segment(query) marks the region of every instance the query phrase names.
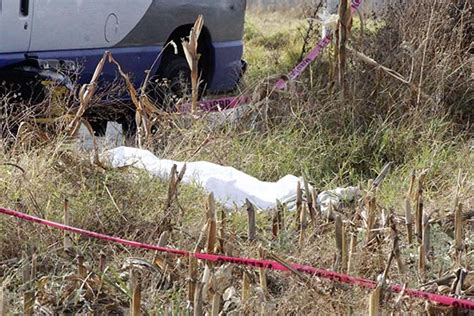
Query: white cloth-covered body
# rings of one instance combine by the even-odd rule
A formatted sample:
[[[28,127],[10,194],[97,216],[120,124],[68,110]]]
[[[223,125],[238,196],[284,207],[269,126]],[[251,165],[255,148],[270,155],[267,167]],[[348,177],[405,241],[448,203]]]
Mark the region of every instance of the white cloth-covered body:
[[[183,182],[189,184],[196,184],[203,187],[206,191],[214,193],[216,200],[229,208],[244,205],[246,198],[260,209],[264,209],[275,208],[277,199],[284,203],[294,200],[296,194],[297,183],[301,180],[295,176],[291,175],[286,176],[276,182],[267,182],[261,181],[243,172],[231,167],[227,167],[204,161],[186,163],[186,171]],[[169,177],[169,173],[175,163],[180,171],[185,163],[171,160],[160,159],[148,151],[134,148],[124,147],[120,147],[106,152],[109,160],[113,168],[118,168],[126,166],[133,166],[140,169],[143,169],[153,175],[164,179]]]
[[[319,194],[317,202],[320,206],[321,212],[323,214],[327,214],[332,206],[336,211],[342,203],[349,203],[354,201],[358,199],[361,195],[361,191],[356,187],[348,187],[346,188],[337,188],[333,190],[325,191]]]
[[[288,175],[275,182],[264,182],[232,167],[223,166],[204,161],[186,162],[186,172],[182,181],[187,184],[195,184],[214,194],[216,200],[228,208],[240,207],[244,205],[247,199],[258,208],[262,210],[272,209],[276,207],[277,201],[288,205],[291,210],[295,207],[297,184],[303,180],[293,175]],[[145,170],[152,175],[166,180],[174,164],[180,170],[184,167],[185,163],[171,160],[160,159],[149,151],[126,147],[119,147],[106,152],[106,158],[113,168],[119,168],[129,166]],[[361,193],[357,188],[350,187],[348,188],[338,188],[334,190],[322,192],[318,197],[318,204],[320,204],[322,213],[326,214],[331,204],[337,209],[341,203],[354,201]]]

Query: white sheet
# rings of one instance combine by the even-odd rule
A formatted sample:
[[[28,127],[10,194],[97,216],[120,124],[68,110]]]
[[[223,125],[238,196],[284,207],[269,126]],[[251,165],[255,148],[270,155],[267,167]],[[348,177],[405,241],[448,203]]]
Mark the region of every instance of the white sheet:
[[[186,163],[186,172],[182,182],[188,184],[196,184],[202,187],[208,192],[214,193],[216,200],[228,208],[242,207],[247,199],[259,209],[264,210],[275,208],[277,201],[287,204],[290,209],[294,208],[297,186],[298,182],[304,182],[299,178],[293,175],[288,175],[275,182],[264,182],[232,167],[227,167],[204,161]],[[117,168],[129,166],[145,170],[152,175],[166,180],[174,164],[178,166],[178,171],[183,168],[184,162],[162,159],[155,156],[150,151],[127,147],[120,147],[106,152],[106,157],[113,168]],[[322,192],[318,197],[318,204],[320,204],[322,213],[326,214],[330,203],[337,209],[340,203],[351,202],[361,194],[357,188],[350,187],[348,188],[338,188],[334,190]]]
[[[183,183],[200,185],[208,192],[214,193],[216,200],[227,207],[231,208],[244,205],[246,198],[260,209],[264,209],[275,208],[277,199],[284,204],[295,199],[297,184],[300,179],[292,175],[288,175],[276,182],[267,182],[261,181],[243,172],[231,167],[227,167],[204,161],[186,163],[186,172],[183,179]],[[143,150],[127,147],[120,147],[106,152],[112,167],[116,168],[133,165],[134,167],[145,170],[155,176],[162,178],[168,178],[170,171],[175,163],[180,171],[184,167],[184,162],[160,159],[147,150]]]

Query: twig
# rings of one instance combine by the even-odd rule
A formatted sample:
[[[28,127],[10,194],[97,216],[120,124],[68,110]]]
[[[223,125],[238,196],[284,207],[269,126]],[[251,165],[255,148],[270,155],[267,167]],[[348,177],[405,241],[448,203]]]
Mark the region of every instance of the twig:
[[[288,263],[283,259],[275,254],[267,251],[266,255],[268,259],[274,260],[282,265],[291,272],[300,278],[304,283],[308,283],[309,281],[308,277],[295,269]]]
[[[114,206],[118,213],[125,222],[128,222],[128,219],[124,216],[122,211],[118,206],[118,205],[115,200],[110,190],[107,185],[104,185],[105,188],[107,193],[109,196]]]
[[[427,94],[421,90],[420,90],[411,82],[405,78],[399,73],[394,70],[382,65],[373,59],[360,52],[359,52],[352,48],[348,46],[347,49],[350,52],[356,57],[368,64],[376,68],[381,70],[393,78],[409,86],[411,90],[415,91],[419,90],[420,95],[434,104],[435,102],[432,97]]]

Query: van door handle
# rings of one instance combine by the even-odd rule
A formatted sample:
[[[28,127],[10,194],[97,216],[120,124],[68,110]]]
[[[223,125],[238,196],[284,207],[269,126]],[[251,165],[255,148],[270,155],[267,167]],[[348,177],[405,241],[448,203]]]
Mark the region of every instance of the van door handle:
[[[20,0],[20,14],[25,17],[29,15],[29,5],[30,1],[28,0]]]

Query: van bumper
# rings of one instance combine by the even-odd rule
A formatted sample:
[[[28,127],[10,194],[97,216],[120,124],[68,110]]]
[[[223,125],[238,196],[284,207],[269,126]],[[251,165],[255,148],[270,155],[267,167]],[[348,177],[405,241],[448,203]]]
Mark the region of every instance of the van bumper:
[[[214,65],[214,73],[207,89],[212,92],[223,92],[233,90],[238,84],[243,72],[246,67],[242,61],[243,49],[243,41],[239,40],[240,41],[216,42],[213,43],[215,64]]]

